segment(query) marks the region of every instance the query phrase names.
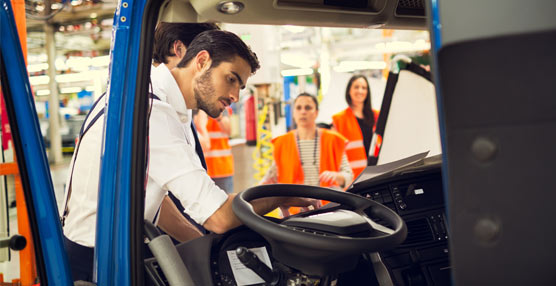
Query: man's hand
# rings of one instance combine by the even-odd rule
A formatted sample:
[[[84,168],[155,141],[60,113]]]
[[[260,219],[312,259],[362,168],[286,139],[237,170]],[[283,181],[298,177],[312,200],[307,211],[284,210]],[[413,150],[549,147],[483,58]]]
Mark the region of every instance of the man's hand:
[[[297,197],[281,197],[281,201],[280,209],[284,218],[290,216],[289,207],[301,207],[302,212],[316,209],[321,207],[322,205],[321,201],[316,199]]]
[[[321,201],[316,199],[299,197],[281,197],[279,202],[281,207],[313,207],[314,209],[318,208],[322,206]]]
[[[321,206],[320,200],[296,197],[268,197],[264,198],[256,199],[250,202],[255,212],[260,215],[263,215],[281,206],[288,207],[294,206],[297,207],[310,207],[317,208]],[[242,224],[232,210],[232,201],[238,193],[228,194],[228,200],[211,216],[207,219],[203,225],[208,230],[220,234],[225,232]]]

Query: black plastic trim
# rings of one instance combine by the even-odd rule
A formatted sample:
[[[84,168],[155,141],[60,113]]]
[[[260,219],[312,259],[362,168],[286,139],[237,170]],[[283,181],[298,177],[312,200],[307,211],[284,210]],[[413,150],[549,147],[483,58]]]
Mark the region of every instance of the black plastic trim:
[[[146,4],[143,14],[143,20],[141,30],[141,43],[139,51],[139,55],[136,86],[136,93],[134,105],[133,128],[132,155],[130,185],[130,216],[132,221],[130,221],[130,272],[132,285],[144,285],[144,269],[143,254],[144,244],[143,240],[144,232],[144,214],[145,182],[147,154],[148,118],[149,96],[149,86],[150,80],[144,80],[150,78],[151,63],[155,28],[158,19],[159,11],[163,3],[161,0],[149,0]]]

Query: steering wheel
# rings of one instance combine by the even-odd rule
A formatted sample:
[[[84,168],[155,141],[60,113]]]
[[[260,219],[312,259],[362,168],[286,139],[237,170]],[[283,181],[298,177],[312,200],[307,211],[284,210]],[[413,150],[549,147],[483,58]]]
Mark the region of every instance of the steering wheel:
[[[385,250],[400,244],[404,241],[407,235],[407,228],[402,218],[389,208],[369,199],[350,193],[343,192],[321,187],[289,184],[273,184],[253,187],[239,194],[233,201],[233,211],[244,224],[258,233],[268,240],[271,246],[274,257],[283,263],[311,275],[335,275],[349,270],[355,266],[361,253]],[[288,218],[279,223],[271,221],[255,213],[249,201],[269,197],[303,197],[330,201],[340,204],[332,207],[328,205],[315,211],[305,213]],[[388,225],[392,226],[393,230],[386,232],[379,230],[369,216],[384,222]],[[346,230],[351,229],[357,231],[335,232],[330,229]],[[367,231],[361,231],[362,225]]]

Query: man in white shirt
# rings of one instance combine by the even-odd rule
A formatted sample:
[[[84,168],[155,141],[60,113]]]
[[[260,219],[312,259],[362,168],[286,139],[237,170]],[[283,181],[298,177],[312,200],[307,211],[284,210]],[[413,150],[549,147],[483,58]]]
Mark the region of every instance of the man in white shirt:
[[[219,28],[216,24],[210,23],[170,23],[162,22],[157,25],[155,33],[153,52],[153,66],[157,67],[161,64],[165,64],[170,70],[176,67],[185,55],[187,47],[196,35],[207,30],[218,30]],[[192,225],[189,218],[187,214],[183,213],[183,208],[179,202],[177,207],[175,203],[180,201],[170,192],[165,197],[160,208],[158,220],[159,227],[169,234],[178,241],[183,242],[202,236],[202,233],[197,226]],[[189,219],[183,219],[182,216],[188,217]]]
[[[235,195],[228,195],[214,184],[203,167],[195,149],[194,130],[191,129],[192,109],[202,109],[210,116],[217,117],[225,107],[238,100],[240,88],[244,87],[249,76],[259,68],[258,60],[246,45],[233,33],[213,30],[201,33],[188,47],[185,57],[176,68],[170,70],[166,65],[162,64],[152,69],[151,74],[152,92],[158,99],[152,100],[152,108],[149,121],[149,155],[148,178],[145,202],[145,218],[158,224],[164,229],[172,229],[171,221],[166,221],[167,225],[161,225],[163,214],[156,215],[169,190],[177,197],[190,217],[205,228],[216,233],[222,233],[241,224],[232,211],[231,203]],[[94,124],[88,131],[87,140],[83,140],[79,156],[74,156],[75,164],[72,178],[67,185],[73,188],[73,193],[68,201],[64,228],[65,242],[75,280],[92,280],[92,254],[90,259],[84,257],[83,249],[90,249],[94,246],[99,172],[99,152],[87,152],[101,147],[102,124]],[[307,206],[313,202],[305,199],[286,198],[282,199],[265,199],[254,201],[253,206],[256,212],[265,213],[281,205]],[[103,107],[94,107],[93,114]]]
[[[228,195],[214,184],[203,167],[195,151],[193,130],[191,129],[192,109],[201,109],[213,118],[219,116],[226,107],[239,100],[239,90],[244,88],[247,80],[259,67],[257,58],[239,37],[231,32],[213,30],[203,32],[196,37],[188,48],[185,56],[175,69],[170,70],[163,64],[153,70],[151,76],[153,92],[161,100],[154,100],[150,120],[150,157],[145,216],[146,220],[154,217],[156,209],[166,190],[171,190],[180,200],[188,214],[207,229],[216,233],[222,233],[242,224],[231,210],[231,203],[235,195]],[[261,199],[253,202],[254,211],[264,213],[282,205],[299,205],[308,206],[319,202],[298,198],[280,198],[276,199]]]
[[[62,212],[62,220],[64,224],[65,246],[69,256],[73,279],[90,281],[92,278],[97,202],[103,127],[103,114],[107,99],[103,94],[97,101],[89,113],[84,123],[77,148],[71,163],[71,172],[66,185],[66,195]],[[213,23],[167,23],[161,22],[156,26],[153,51],[153,65],[166,64],[170,69],[176,67],[186,53],[186,48],[199,33],[208,30],[220,29]],[[179,241],[183,241],[201,236],[201,232],[185,219],[182,214],[167,195],[160,208],[158,219],[159,226]],[[170,230],[165,226],[171,226]]]

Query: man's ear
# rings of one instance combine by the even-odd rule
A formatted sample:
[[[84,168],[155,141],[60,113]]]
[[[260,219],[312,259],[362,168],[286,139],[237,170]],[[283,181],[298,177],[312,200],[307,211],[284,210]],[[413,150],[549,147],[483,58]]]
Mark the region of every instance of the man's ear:
[[[176,40],[173,45],[172,50],[173,48],[173,53],[180,59],[181,59],[185,56],[186,50],[186,48],[184,44],[180,40]]]
[[[196,69],[203,72],[209,69],[211,65],[212,61],[210,55],[207,50],[201,50],[196,56],[195,61],[196,65]]]

